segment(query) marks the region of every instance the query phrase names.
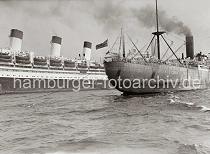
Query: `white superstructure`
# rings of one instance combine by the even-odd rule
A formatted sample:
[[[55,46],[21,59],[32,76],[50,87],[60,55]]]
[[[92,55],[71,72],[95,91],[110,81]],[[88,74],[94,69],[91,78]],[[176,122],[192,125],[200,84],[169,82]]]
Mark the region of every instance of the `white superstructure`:
[[[61,82],[65,80],[72,82],[75,80],[83,81],[81,80],[104,81],[104,82],[108,81],[107,77],[105,73],[104,66],[95,62],[91,61],[91,49],[92,43],[85,41],[83,49],[83,58],[79,57],[78,59],[73,59],[65,58],[61,56],[61,48],[62,38],[56,36],[52,36],[51,45],[50,56],[35,56],[35,52],[22,51],[22,46],[23,32],[16,29],[12,29],[10,36],[10,44],[9,48],[5,49],[0,49],[0,94],[3,93],[21,91],[28,91],[28,89],[17,89],[13,87],[15,84],[16,79],[21,80],[24,84],[25,79],[32,80],[36,79],[40,80],[55,80]],[[41,87],[43,88],[35,90],[41,91],[46,88]],[[55,88],[56,90],[59,86],[59,83]],[[29,89],[30,90],[34,91],[33,89]],[[70,89],[73,87],[69,87]]]

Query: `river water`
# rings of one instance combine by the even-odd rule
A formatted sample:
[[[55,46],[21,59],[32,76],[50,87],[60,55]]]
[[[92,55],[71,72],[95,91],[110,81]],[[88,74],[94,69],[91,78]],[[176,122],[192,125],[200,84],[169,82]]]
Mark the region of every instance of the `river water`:
[[[123,96],[118,91],[112,90],[103,90],[101,91],[92,91],[51,93],[4,95],[0,96],[0,153],[3,154],[210,154],[210,90],[185,92],[165,94],[141,96]]]

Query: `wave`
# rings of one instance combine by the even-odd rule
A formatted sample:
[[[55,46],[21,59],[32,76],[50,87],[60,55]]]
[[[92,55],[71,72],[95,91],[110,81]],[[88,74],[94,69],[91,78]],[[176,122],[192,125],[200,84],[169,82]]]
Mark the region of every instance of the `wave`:
[[[147,116],[150,114],[148,112],[140,113],[134,113],[136,112],[133,113],[119,112],[118,113],[108,114],[94,118],[90,118],[93,120],[97,120],[110,119],[117,118],[128,117],[141,116],[142,117]]]
[[[175,100],[171,99],[168,99],[169,103],[171,104],[175,103]]]
[[[68,111],[68,113],[84,113],[82,114],[90,113],[103,112],[107,110],[112,109],[112,107],[103,107],[101,108],[88,109],[84,110],[76,110]]]
[[[84,111],[87,113],[103,112],[107,110],[112,109],[114,108],[111,107],[105,107],[101,108],[97,108]]]
[[[181,144],[178,149],[178,154],[209,154],[209,152],[210,152],[208,148],[201,145],[193,144],[192,145],[186,144]]]
[[[94,118],[91,119],[93,120],[97,120],[110,119],[121,117],[123,116],[121,114],[113,113],[115,114],[110,114],[101,116]]]
[[[186,129],[191,128],[189,129],[194,129],[199,130],[203,132],[209,132],[209,128],[205,126],[201,125],[199,125],[193,124],[195,125],[191,125],[185,126]]]
[[[168,98],[169,104],[176,105],[184,105],[186,107],[193,108],[197,109],[196,108],[203,112],[210,112],[210,108],[202,105],[199,105],[195,103],[182,101],[181,102],[180,98],[174,95],[169,95],[169,100]]]
[[[65,152],[59,151],[61,152],[55,152],[45,153],[48,154],[100,154],[96,152]]]
[[[186,102],[175,99],[168,99],[169,103],[175,105],[184,105],[190,107],[194,107],[192,106],[196,107],[196,104],[191,102]]]
[[[108,149],[112,144],[108,142],[100,141],[94,139],[90,137],[82,139],[65,140],[61,141],[59,141],[59,150],[57,149],[53,149],[57,151],[49,151],[44,154],[98,154],[101,153],[97,151],[100,151],[95,149],[99,149],[102,150],[103,148]]]
[[[200,106],[201,110],[202,111],[206,112],[210,111],[210,108],[204,106]]]
[[[194,103],[188,102],[180,102],[180,104],[182,104],[192,109],[192,108],[197,109],[203,112],[210,112],[210,108],[207,107],[202,105],[203,106],[198,105]]]
[[[177,96],[172,94],[168,94],[169,98],[166,100],[168,100],[170,104],[176,104],[180,103],[180,98]]]

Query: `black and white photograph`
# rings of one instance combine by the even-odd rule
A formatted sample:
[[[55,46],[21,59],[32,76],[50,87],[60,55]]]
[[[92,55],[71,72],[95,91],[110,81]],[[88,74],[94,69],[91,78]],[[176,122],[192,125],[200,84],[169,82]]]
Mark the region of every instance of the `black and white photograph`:
[[[210,154],[210,16],[210,0],[184,0],[180,1],[174,0],[0,0],[0,149],[0,154]]]

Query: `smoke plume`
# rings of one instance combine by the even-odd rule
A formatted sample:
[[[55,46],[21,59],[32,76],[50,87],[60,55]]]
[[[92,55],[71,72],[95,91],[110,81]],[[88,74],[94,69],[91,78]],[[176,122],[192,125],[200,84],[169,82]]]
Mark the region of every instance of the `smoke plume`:
[[[159,10],[159,23],[161,28],[165,31],[169,32],[173,32],[179,35],[183,34],[186,35],[192,35],[191,32],[190,28],[188,27],[181,21],[175,17],[169,17],[165,11],[161,10]],[[135,18],[144,26],[148,28],[152,28],[152,27],[156,26],[155,15],[155,10],[153,6],[147,5],[147,6],[138,10],[136,9],[132,9],[132,12]]]
[[[103,25],[106,31],[109,30],[115,30],[120,28],[118,27],[121,27],[127,18],[127,13],[129,12],[121,3],[117,3],[113,1],[109,0],[103,1],[103,2],[96,0],[98,1],[95,1],[96,12],[94,14],[95,19],[99,22],[98,23]]]
[[[124,3],[115,3],[110,0],[108,0],[101,3],[95,1],[95,6],[99,6],[97,8],[96,14],[94,16],[98,23],[103,25],[106,31],[109,30],[114,30],[119,29],[122,25],[126,25],[133,20],[137,20],[139,24],[142,24],[139,26],[143,26],[147,28],[152,28],[156,26],[156,20],[155,15],[156,15],[154,6],[148,5],[139,9],[129,8],[122,4]],[[160,26],[163,31],[177,33],[175,34],[182,35],[191,35],[191,31],[190,28],[177,18],[175,17],[169,17],[165,11],[163,10],[159,10],[159,22]]]

